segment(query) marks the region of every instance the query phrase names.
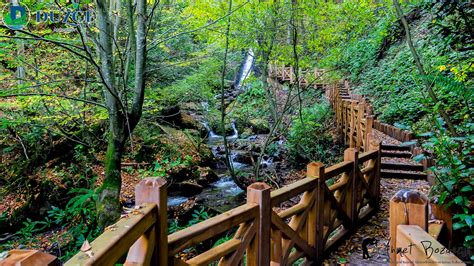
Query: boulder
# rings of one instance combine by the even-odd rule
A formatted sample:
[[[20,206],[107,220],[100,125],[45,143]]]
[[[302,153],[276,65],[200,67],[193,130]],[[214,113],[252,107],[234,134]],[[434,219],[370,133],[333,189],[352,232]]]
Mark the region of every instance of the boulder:
[[[256,119],[250,119],[248,123],[252,130],[255,134],[267,134],[270,132],[270,128],[268,123],[266,120],[258,118],[254,118]]]
[[[171,184],[168,188],[171,194],[175,192],[185,197],[189,197],[194,196],[202,192],[203,188],[204,187],[200,185],[192,182],[186,181],[184,182]]]
[[[199,169],[200,173],[200,177],[198,178],[197,183],[202,186],[206,186],[210,184],[211,183],[218,181],[219,177],[218,176],[213,170],[208,167],[203,167]]]

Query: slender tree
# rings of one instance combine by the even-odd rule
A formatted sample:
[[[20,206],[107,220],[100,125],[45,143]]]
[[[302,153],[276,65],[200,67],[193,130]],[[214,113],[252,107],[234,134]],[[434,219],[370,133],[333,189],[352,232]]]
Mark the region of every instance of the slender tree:
[[[408,23],[404,15],[398,0],[393,0],[394,7],[395,7],[398,18],[400,19],[405,31],[407,44],[415,61],[415,63],[419,72],[422,76],[426,77],[427,75],[420,58],[413,44],[413,43]],[[451,135],[457,136],[456,130],[450,118],[441,104],[438,109],[438,112],[445,122]],[[429,96],[433,102],[437,103],[441,103],[436,94],[433,90],[432,85],[427,79],[423,78],[423,83],[427,91]]]
[[[127,107],[128,103],[123,99],[123,95],[127,95],[128,91],[120,92],[120,88],[117,82],[116,69],[114,62],[113,46],[116,40],[114,40],[114,30],[110,13],[110,5],[107,0],[97,0],[97,23],[99,31],[98,46],[100,62],[100,70],[103,81],[105,100],[109,115],[109,127],[108,144],[105,162],[105,178],[99,190],[99,199],[97,205],[99,225],[104,226],[113,222],[120,217],[121,209],[119,200],[121,185],[121,160],[125,145],[139,121],[141,116],[145,89],[146,33],[147,35],[147,5],[146,0],[136,0],[136,15],[137,23],[135,36],[136,42],[136,51],[129,50],[132,55],[134,55],[135,71],[134,87],[131,98],[131,110],[129,111]]]

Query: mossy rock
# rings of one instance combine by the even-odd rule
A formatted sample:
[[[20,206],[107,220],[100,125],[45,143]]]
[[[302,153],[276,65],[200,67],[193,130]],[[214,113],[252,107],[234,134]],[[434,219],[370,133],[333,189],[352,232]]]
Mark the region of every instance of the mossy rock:
[[[252,130],[255,134],[267,134],[270,132],[270,128],[268,123],[266,120],[258,118],[254,118],[256,119],[250,119],[248,123]]]

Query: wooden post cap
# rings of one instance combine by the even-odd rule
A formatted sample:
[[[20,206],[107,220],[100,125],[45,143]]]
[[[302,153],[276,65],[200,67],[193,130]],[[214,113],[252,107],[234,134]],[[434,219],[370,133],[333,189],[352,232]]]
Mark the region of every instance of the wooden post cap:
[[[312,162],[307,165],[307,177],[314,178],[319,178],[320,176],[320,174],[319,169],[324,167],[324,164],[321,162]]]
[[[166,189],[167,181],[161,178],[145,178],[136,185],[135,190],[135,197],[136,205],[147,203],[156,203],[160,207],[159,191],[165,189]]]
[[[250,190],[262,190],[271,189],[271,187],[267,184],[263,182],[256,182],[254,183],[253,183],[249,186],[247,188],[248,192]]]
[[[391,201],[396,203],[401,202],[407,203],[422,204],[427,204],[429,200],[428,199],[425,195],[419,192],[414,190],[403,189],[399,191],[392,197]]]

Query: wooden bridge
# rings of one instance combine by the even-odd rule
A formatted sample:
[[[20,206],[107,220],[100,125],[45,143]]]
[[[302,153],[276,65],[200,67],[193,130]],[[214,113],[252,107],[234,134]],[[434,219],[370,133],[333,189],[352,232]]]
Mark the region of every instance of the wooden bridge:
[[[269,77],[275,78],[281,82],[288,82],[291,84],[297,84],[297,80],[300,87],[305,88],[312,86],[316,89],[322,89],[325,85],[323,81],[324,76],[327,71],[323,69],[305,70],[299,69],[297,76],[293,66],[287,66],[283,65],[279,66],[277,62],[273,63],[269,63],[268,68]]]
[[[135,195],[137,207],[125,215],[90,244],[86,242],[78,253],[64,265],[112,265],[120,261],[127,265],[250,265],[291,265],[300,260],[304,264],[319,265],[331,249],[346,236],[353,233],[378,209],[380,202],[380,183],[383,164],[381,160],[385,150],[392,150],[396,148],[381,144],[373,138],[373,129],[383,129],[382,124],[374,119],[371,105],[364,97],[351,94],[347,85],[321,83],[316,88],[323,88],[334,109],[337,126],[349,148],[345,150],[343,162],[327,167],[319,162],[308,163],[306,178],[272,191],[266,183],[254,183],[247,188],[247,202],[241,206],[172,234],[168,235],[167,196],[167,185],[164,179],[144,179],[137,185]],[[400,224],[409,224],[407,219],[396,221],[394,234],[404,243],[414,234],[420,239],[437,241],[417,227],[396,227]],[[44,259],[46,265],[55,265],[51,255],[35,252],[30,256],[23,255],[16,260],[11,258],[11,262],[28,261]],[[291,69],[274,67],[270,69],[270,76],[293,82]],[[226,235],[233,235],[229,240],[205,250],[199,248],[189,252],[192,248],[210,240],[215,240]],[[389,128],[392,134],[410,140],[410,134]],[[415,262],[422,257],[421,253],[410,257],[407,262]],[[443,256],[436,256],[431,262],[441,264]],[[321,74],[314,71],[316,78]]]

